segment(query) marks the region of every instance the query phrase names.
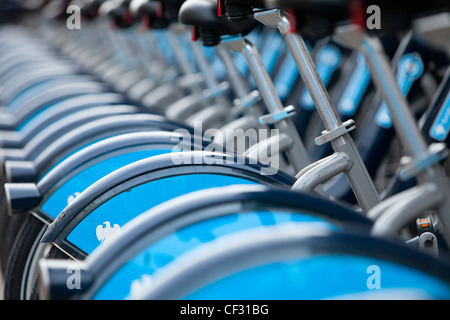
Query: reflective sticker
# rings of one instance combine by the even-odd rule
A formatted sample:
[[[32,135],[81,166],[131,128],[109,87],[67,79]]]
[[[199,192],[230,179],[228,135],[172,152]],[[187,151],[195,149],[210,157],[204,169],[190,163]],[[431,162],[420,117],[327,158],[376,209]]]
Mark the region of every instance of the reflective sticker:
[[[441,108],[431,128],[429,133],[431,137],[439,141],[445,141],[447,137],[450,130],[450,92],[449,92],[444,103]]]
[[[423,62],[420,57],[417,53],[404,55],[399,64],[397,74],[397,82],[402,93],[406,97],[410,90],[413,84],[422,74],[424,70]],[[390,113],[387,104],[383,102],[375,118],[376,123],[380,126],[384,128],[389,129],[392,125],[392,121]]]
[[[357,59],[357,63],[350,80],[347,85],[341,98],[337,104],[337,108],[340,113],[348,117],[354,116],[371,81],[370,71],[365,61],[364,56],[360,53]]]
[[[317,70],[322,81],[325,87],[328,86],[335,71],[338,67],[341,61],[342,56],[339,50],[335,47],[331,45],[327,45],[319,50],[316,66],[317,64]],[[309,111],[315,110],[315,105],[310,94],[309,93],[308,89],[305,88],[302,94],[301,94],[299,102],[301,107]]]

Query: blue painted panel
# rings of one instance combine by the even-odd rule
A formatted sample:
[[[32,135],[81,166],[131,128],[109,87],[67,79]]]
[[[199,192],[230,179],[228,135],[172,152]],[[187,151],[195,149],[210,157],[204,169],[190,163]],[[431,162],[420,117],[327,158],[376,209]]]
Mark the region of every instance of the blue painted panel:
[[[68,204],[75,197],[95,182],[110,173],[120,168],[133,162],[164,153],[171,152],[171,150],[158,149],[156,150],[144,150],[117,155],[97,163],[89,167],[78,173],[63,184],[45,201],[41,207],[42,211],[54,219],[55,219]]]
[[[440,280],[427,274],[399,264],[372,258],[346,255],[327,255],[312,257],[296,261],[283,261],[254,268],[236,273],[209,285],[186,297],[186,299],[198,300],[216,299],[233,300],[249,299],[262,300],[289,300],[293,299],[300,300],[308,299],[312,300],[337,298],[342,299],[393,299],[450,299],[450,287]]]
[[[137,255],[118,270],[102,287],[96,294],[95,299],[119,299],[132,298],[137,292],[147,279],[151,279],[151,275],[158,269],[163,267],[175,259],[182,254],[196,247],[225,235],[238,231],[254,227],[265,226],[269,226],[293,221],[297,222],[314,224],[321,223],[319,219],[311,216],[287,212],[248,212],[244,214],[236,214],[219,217],[196,223],[169,235],[158,241]]]
[[[146,211],[164,202],[179,196],[192,192],[209,188],[233,185],[234,184],[256,184],[254,182],[241,178],[217,174],[185,174],[177,176],[170,177],[148,182],[117,195],[113,198],[98,207],[76,226],[68,236],[67,240],[85,252],[89,254],[104,241],[103,237],[99,236],[98,230],[103,234],[117,230],[127,222]]]

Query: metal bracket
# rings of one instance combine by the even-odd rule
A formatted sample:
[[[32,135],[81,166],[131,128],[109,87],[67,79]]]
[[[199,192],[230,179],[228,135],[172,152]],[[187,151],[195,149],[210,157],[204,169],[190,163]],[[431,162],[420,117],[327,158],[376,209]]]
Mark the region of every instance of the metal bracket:
[[[436,14],[416,19],[412,23],[413,30],[418,34],[422,36],[431,43],[436,46],[446,50],[450,52],[450,44],[444,40],[450,32],[450,13],[446,12]]]
[[[224,44],[232,50],[236,52],[241,52],[244,50],[245,42],[243,37],[241,36],[224,36],[220,39],[222,39],[222,43]]]
[[[259,121],[261,125],[268,124],[274,124],[292,116],[295,115],[295,107],[293,106],[289,106],[287,107],[286,107],[281,111],[273,113],[259,117]]]
[[[282,17],[279,9],[269,9],[271,10],[267,10],[259,11],[254,13],[254,18],[258,21],[267,26],[272,27],[278,27],[278,26],[282,21]]]
[[[231,110],[232,113],[236,116],[243,113],[252,106],[259,102],[261,98],[258,90],[254,90],[246,95],[244,98],[240,99],[235,99],[234,102],[234,106]]]
[[[427,252],[437,257],[439,256],[438,246],[438,242],[436,237],[433,233],[429,232],[423,232],[419,237],[419,247],[422,251]]]
[[[430,167],[438,163],[444,159],[448,156],[448,151],[444,143],[435,143],[430,145],[428,152],[424,157],[417,159],[412,160],[411,157],[404,157],[401,161],[403,167],[399,171],[399,176],[401,180],[405,181],[411,178],[416,176]]]
[[[336,139],[345,134],[355,129],[356,127],[354,120],[351,119],[341,124],[342,125],[330,131],[323,131],[321,136],[320,136],[315,139],[315,143],[319,146]]]
[[[354,49],[358,49],[361,44],[363,40],[364,34],[359,26],[352,24],[345,24],[347,25],[337,26],[335,30],[334,37],[336,40],[342,44]]]

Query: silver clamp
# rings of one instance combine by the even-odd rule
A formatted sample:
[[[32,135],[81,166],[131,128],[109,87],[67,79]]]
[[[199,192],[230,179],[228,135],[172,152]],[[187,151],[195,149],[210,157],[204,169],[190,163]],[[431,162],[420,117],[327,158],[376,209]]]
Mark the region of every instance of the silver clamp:
[[[261,98],[258,90],[254,90],[241,99],[235,99],[234,102],[234,106],[231,110],[231,111],[235,116],[239,115],[243,113],[252,106],[259,102]]]
[[[356,127],[354,120],[351,119],[341,124],[342,125],[330,131],[323,131],[321,136],[320,136],[315,139],[315,143],[319,146],[336,139],[345,134],[355,129]]]
[[[204,77],[199,73],[192,73],[194,74],[189,74],[181,76],[177,79],[177,83],[180,87],[185,88],[194,88],[199,87],[203,85],[205,81]]]
[[[273,113],[259,117],[259,120],[260,124],[264,125],[265,124],[270,124],[268,125],[274,124],[292,116],[295,115],[295,107],[293,106],[289,106],[287,107],[286,107],[282,110],[278,112]]]
[[[416,176],[420,173],[424,171],[428,168],[438,163],[444,159],[448,156],[448,151],[444,143],[434,143],[430,145],[430,146],[426,155],[420,158],[412,160],[410,157],[403,157],[401,161],[402,167],[399,171],[399,176],[401,180],[405,181],[411,178]]]
[[[228,82],[226,81],[224,81],[215,86],[216,87],[205,89],[203,91],[203,95],[205,99],[214,99],[220,96],[224,95],[229,92],[230,88],[230,86]]]

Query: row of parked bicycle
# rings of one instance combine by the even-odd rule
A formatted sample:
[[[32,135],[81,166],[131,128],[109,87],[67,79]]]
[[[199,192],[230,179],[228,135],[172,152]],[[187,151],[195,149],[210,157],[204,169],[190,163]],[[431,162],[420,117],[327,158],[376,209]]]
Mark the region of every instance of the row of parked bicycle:
[[[447,151],[450,127],[450,14],[447,0],[412,1],[282,0],[96,0],[58,1],[20,1],[18,22],[0,26],[1,171],[0,254],[5,299],[221,299],[450,299],[450,190]]]

